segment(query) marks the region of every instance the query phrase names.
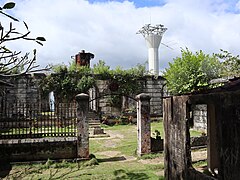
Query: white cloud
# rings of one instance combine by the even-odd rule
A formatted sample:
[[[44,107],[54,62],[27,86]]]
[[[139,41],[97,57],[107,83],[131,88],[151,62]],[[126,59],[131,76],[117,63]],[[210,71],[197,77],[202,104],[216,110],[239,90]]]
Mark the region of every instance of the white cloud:
[[[236,5],[236,9],[238,9],[239,11],[240,7],[240,1],[238,1]]]
[[[127,68],[133,66],[138,63],[144,63],[147,59],[147,49],[143,37],[136,35],[137,30],[141,28],[145,23],[159,24],[164,24],[168,29],[164,35],[162,42],[175,49],[172,50],[162,45],[160,47],[160,69],[164,69],[171,60],[175,57],[180,54],[180,47],[187,47],[193,51],[197,51],[201,49],[208,53],[218,52],[220,48],[228,50],[239,55],[240,30],[240,15],[228,8],[230,7],[237,9],[239,5],[220,0],[211,1],[207,0],[167,0],[164,6],[152,7],[136,8],[133,2],[124,1],[123,3],[117,2],[95,3],[91,4],[83,0],[73,0],[69,1],[63,0],[16,0],[17,6],[13,14],[20,19],[27,22],[31,31],[32,36],[44,36],[47,40],[42,47],[30,42],[11,44],[12,47],[28,51],[34,48],[38,48],[38,62],[41,64],[54,63],[54,64],[63,62],[67,64],[70,60],[71,56],[84,49],[95,54],[95,58],[91,63],[96,63],[100,59],[105,60],[107,64],[113,67],[119,65]]]

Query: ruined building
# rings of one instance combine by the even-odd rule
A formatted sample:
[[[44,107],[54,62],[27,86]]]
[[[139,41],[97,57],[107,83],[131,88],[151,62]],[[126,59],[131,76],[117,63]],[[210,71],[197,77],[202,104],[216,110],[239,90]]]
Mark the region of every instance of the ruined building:
[[[164,149],[165,153],[165,178],[169,180],[203,179],[238,180],[240,176],[240,106],[240,79],[233,79],[233,80],[219,88],[188,95],[176,96],[168,97],[164,99],[164,117],[165,145]],[[197,104],[207,104],[207,132],[208,136],[207,151],[207,162],[208,166],[207,169],[212,176],[207,175],[199,172],[192,167],[190,142],[189,123],[191,122],[193,109],[191,107]]]
[[[47,76],[42,73],[36,73],[34,74],[28,74],[14,78],[5,78],[4,80],[12,84],[14,86],[2,86],[4,93],[0,97],[0,113],[3,112],[6,107],[6,102],[10,103],[19,102],[30,104],[36,104],[47,103],[49,102],[49,96],[43,94],[39,86],[40,81]],[[111,88],[111,80],[105,80],[98,78],[94,87],[89,90],[90,102],[90,109],[96,112],[102,111],[102,113],[118,115],[121,113],[121,109],[113,107],[108,101],[105,95],[113,93],[113,91]],[[159,75],[158,77],[151,75],[149,75],[140,80],[142,88],[142,92],[150,95],[151,99],[150,103],[151,107],[151,115],[158,116],[162,116],[162,98],[165,92],[165,79]],[[84,50],[79,53],[75,55],[75,61],[77,65],[84,66],[90,66],[90,60],[95,56],[91,53],[86,53]],[[129,100],[131,105],[131,98],[134,99],[137,94],[133,94]],[[136,109],[135,102],[133,102],[134,106],[134,109]],[[122,97],[122,101],[124,101],[124,97]],[[123,104],[123,102],[120,103]]]

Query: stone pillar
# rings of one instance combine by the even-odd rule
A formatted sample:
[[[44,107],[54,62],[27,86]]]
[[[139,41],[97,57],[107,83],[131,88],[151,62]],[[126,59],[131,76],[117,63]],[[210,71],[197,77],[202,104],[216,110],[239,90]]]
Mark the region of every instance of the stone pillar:
[[[89,158],[89,125],[88,121],[87,116],[89,109],[89,97],[87,94],[81,93],[76,96],[77,108],[77,157],[80,158]]]
[[[138,143],[137,152],[138,156],[140,156],[144,154],[147,154],[151,152],[151,137],[150,118],[150,96],[147,94],[146,94],[143,93],[136,96],[137,102],[137,123],[138,139]]]

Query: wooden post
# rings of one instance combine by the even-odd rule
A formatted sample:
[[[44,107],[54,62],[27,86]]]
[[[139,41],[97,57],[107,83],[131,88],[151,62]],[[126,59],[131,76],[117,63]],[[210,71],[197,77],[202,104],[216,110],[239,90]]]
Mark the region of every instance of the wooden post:
[[[81,93],[76,96],[77,108],[77,157],[80,158],[89,158],[89,125],[88,121],[87,116],[89,109],[89,97],[87,94]]]
[[[137,123],[138,139],[138,143],[137,152],[138,156],[140,156],[144,154],[147,154],[151,152],[151,137],[150,118],[150,101],[151,97],[147,94],[146,94],[143,93],[136,96],[137,102]]]
[[[218,146],[217,128],[216,115],[215,108],[214,104],[208,104],[207,107],[207,118],[208,116],[207,123],[207,134],[208,138],[207,149],[207,159],[208,169],[212,171],[214,174],[214,170],[217,169],[218,169],[219,165]]]

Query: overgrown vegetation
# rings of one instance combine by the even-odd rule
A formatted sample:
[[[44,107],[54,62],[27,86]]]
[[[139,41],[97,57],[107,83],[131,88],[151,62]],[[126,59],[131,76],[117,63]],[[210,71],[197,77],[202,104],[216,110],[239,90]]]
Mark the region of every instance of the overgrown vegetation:
[[[132,94],[137,92],[140,90],[139,87],[139,81],[137,81],[145,76],[147,72],[145,66],[145,65],[138,64],[136,67],[133,67],[129,69],[124,69],[120,66],[118,66],[114,69],[110,69],[110,67],[105,65],[105,62],[103,61],[99,61],[93,68],[93,74],[100,76],[100,78],[106,80],[110,79],[112,82],[112,84],[116,84],[117,88],[116,86],[115,92],[122,94]]]
[[[48,94],[52,91],[54,91],[55,98],[56,100],[61,99],[71,101],[78,93],[85,92],[91,87],[92,87],[94,83],[94,79],[91,75],[91,70],[90,68],[86,66],[82,67],[77,67],[73,65],[68,66],[64,65],[55,65],[57,66],[53,66],[53,71],[55,72],[49,75],[41,82],[41,86],[44,93]]]
[[[119,66],[114,69],[110,69],[110,66],[107,66],[104,61],[101,60],[91,68],[86,66],[77,66],[73,61],[69,66],[65,65],[57,65],[53,67],[53,73],[49,75],[42,81],[41,86],[43,91],[47,94],[53,90],[58,99],[64,99],[69,98],[67,99],[71,101],[78,93],[86,93],[89,89],[89,88],[93,87],[96,82],[96,78],[104,80],[110,80],[110,89],[116,94],[129,94],[137,93],[140,89],[139,82],[138,80],[142,78],[146,73],[145,65],[140,65],[140,64],[135,67],[128,69],[124,70]],[[119,96],[113,95],[111,100],[113,104],[119,104]]]
[[[171,64],[169,62],[169,68],[166,68],[164,75],[167,81],[167,86],[169,91],[173,94],[181,94],[196,91],[205,88],[213,88],[222,84],[210,84],[210,81],[217,78],[229,76],[240,76],[240,62],[239,55],[234,56],[227,51],[221,50],[221,52],[217,54],[213,54],[211,55],[203,53],[201,50],[194,53],[187,48],[181,50],[181,57],[176,57]]]
[[[165,69],[164,75],[165,79],[166,77],[168,90],[173,94],[180,94],[195,91],[200,89],[209,85],[209,81],[215,78],[216,78],[220,77],[221,71],[221,64],[217,57],[215,55],[211,55],[205,54],[201,51],[194,53],[193,53],[188,49],[186,48],[181,50],[182,54],[181,57],[178,57],[174,59],[172,63],[169,63],[169,68]]]
[[[216,54],[216,55],[220,60],[222,63],[222,70],[221,75],[224,77],[232,77],[237,76],[235,77],[240,77],[240,59],[239,55],[234,56],[233,54],[225,50],[220,49],[221,53]]]

